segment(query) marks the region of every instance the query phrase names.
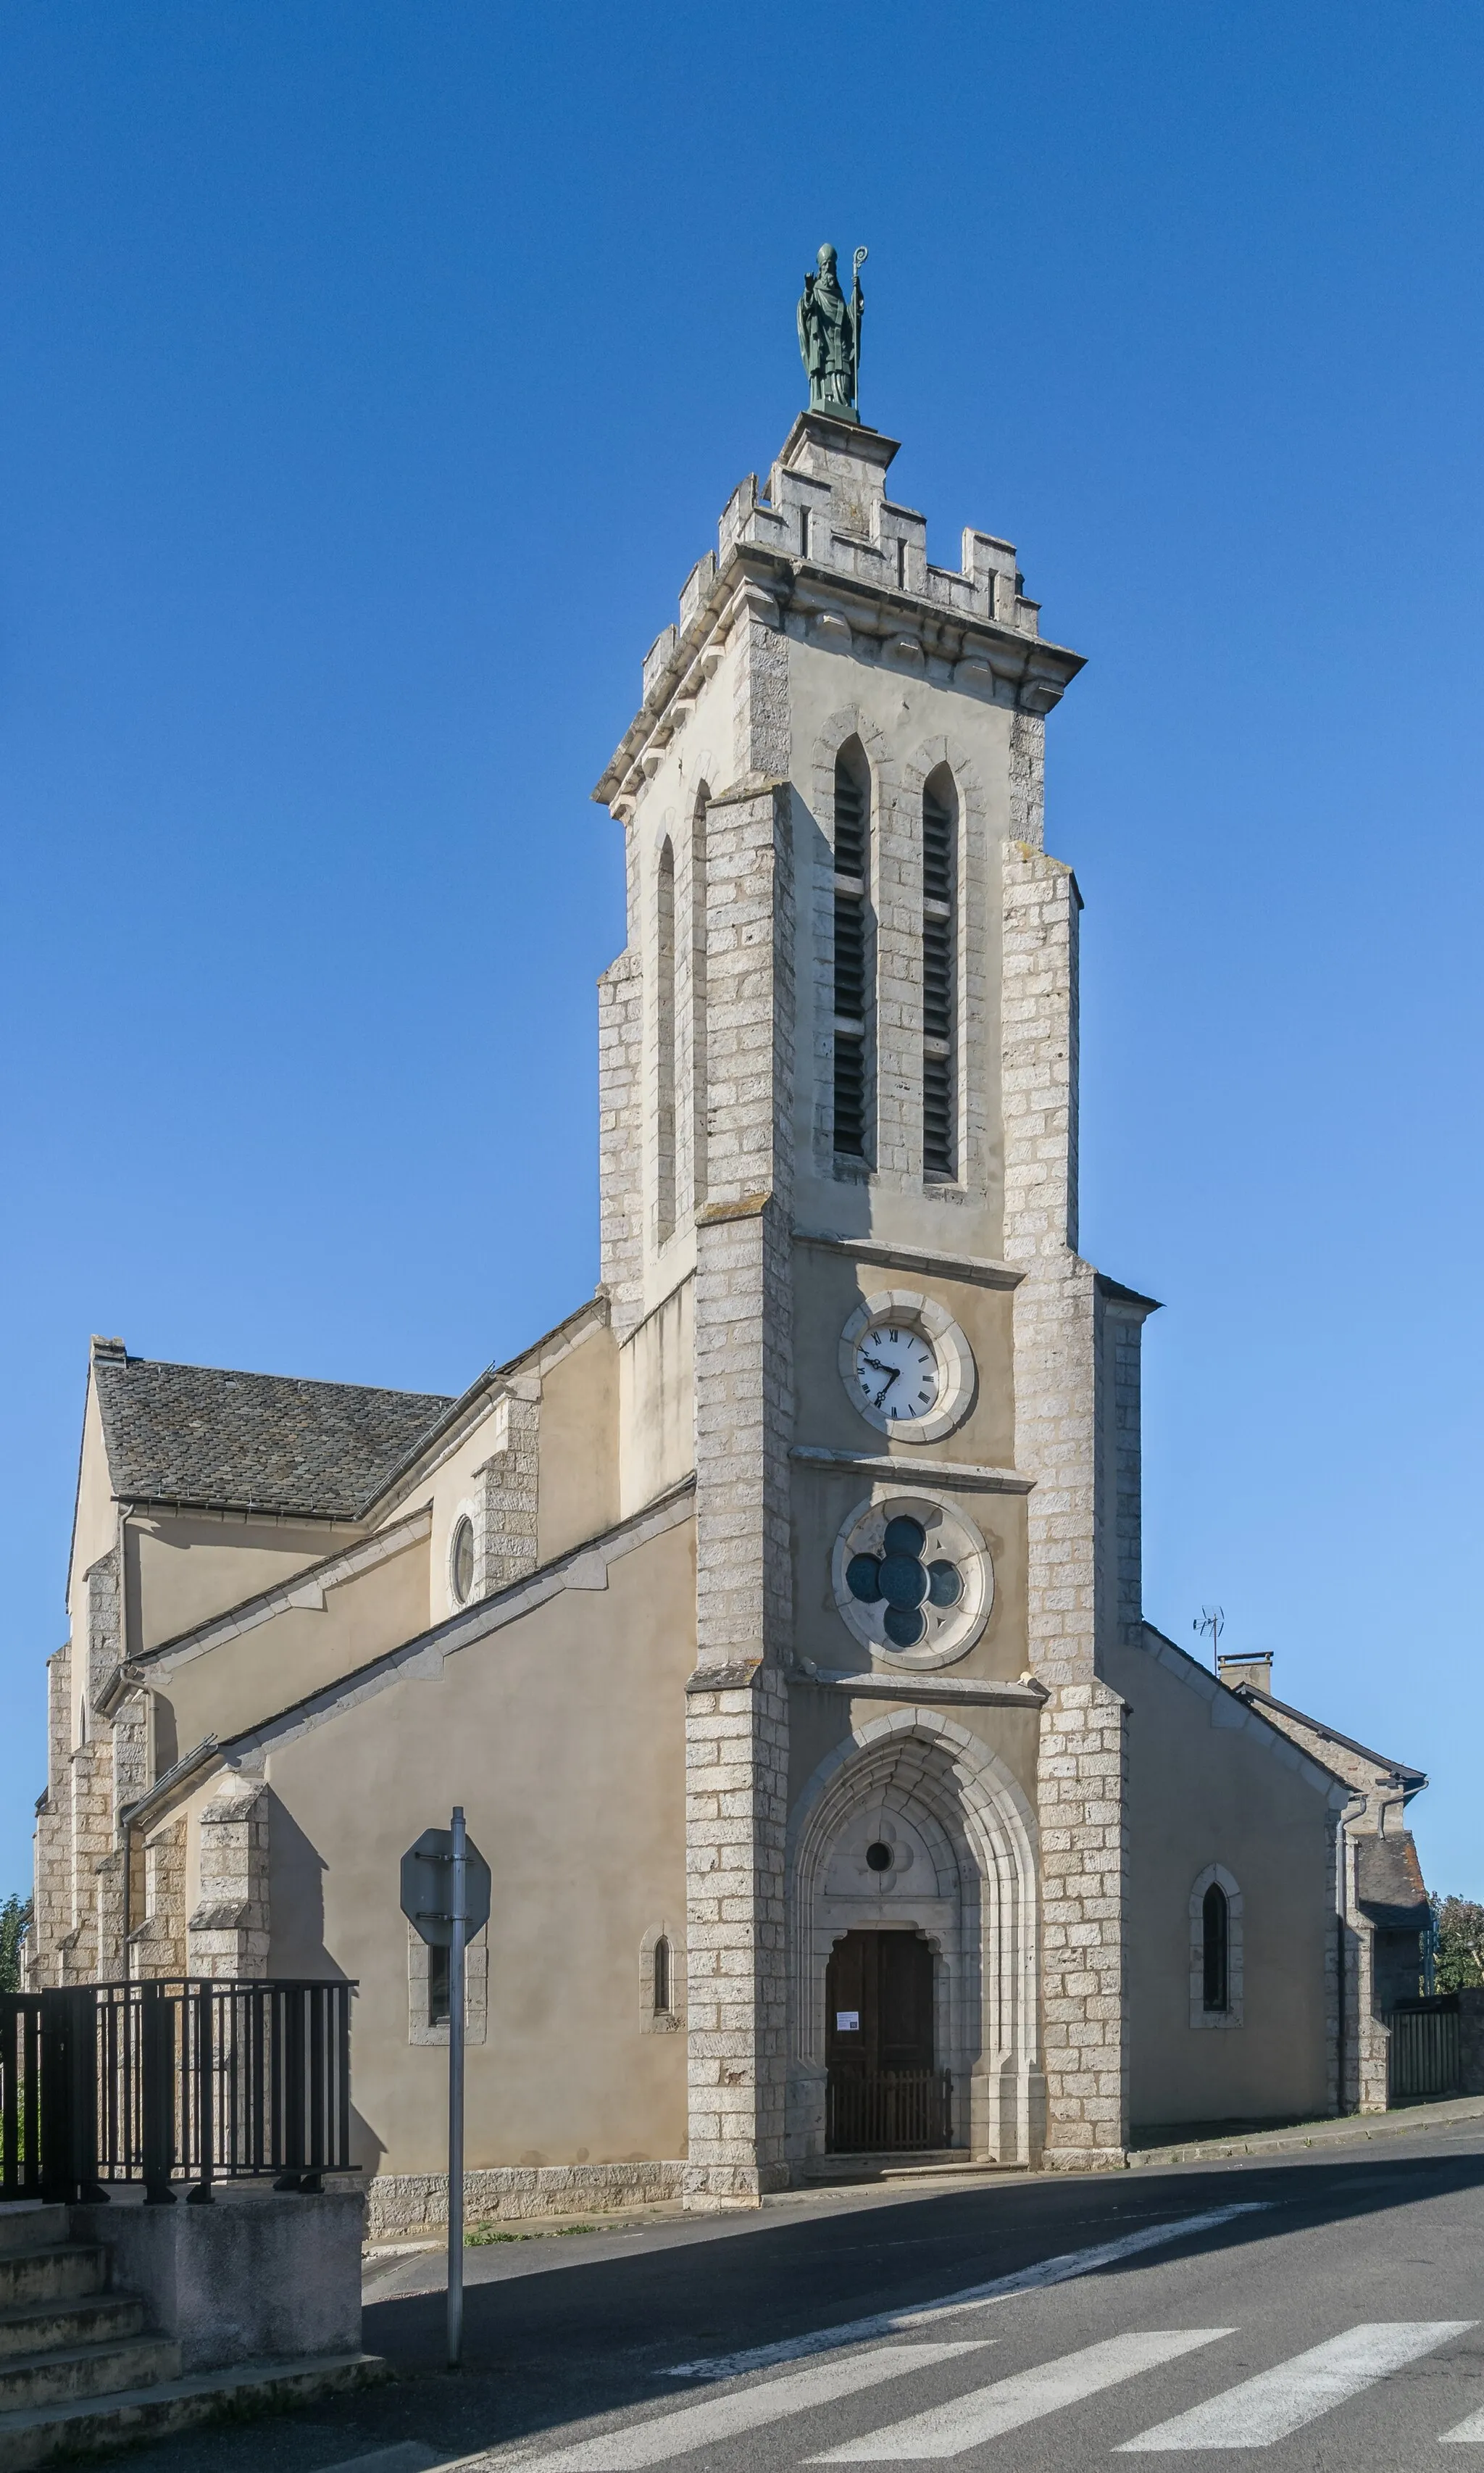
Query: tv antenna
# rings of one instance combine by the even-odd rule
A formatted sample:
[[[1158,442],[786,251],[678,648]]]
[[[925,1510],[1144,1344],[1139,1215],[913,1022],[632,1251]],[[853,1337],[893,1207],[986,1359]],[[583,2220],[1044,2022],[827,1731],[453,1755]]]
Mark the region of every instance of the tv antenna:
[[[1213,1672],[1219,1671],[1217,1651],[1220,1635],[1227,1624],[1223,1607],[1217,1606],[1203,1606],[1200,1618],[1192,1621],[1192,1629],[1199,1635],[1209,1635],[1211,1643],[1212,1664]]]

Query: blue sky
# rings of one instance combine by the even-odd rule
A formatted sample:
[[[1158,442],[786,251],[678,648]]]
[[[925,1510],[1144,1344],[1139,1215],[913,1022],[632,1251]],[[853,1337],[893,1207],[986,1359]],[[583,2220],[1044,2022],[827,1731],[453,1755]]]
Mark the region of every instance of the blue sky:
[[[1480,147],[1484,19],[1469,6],[936,6],[612,8],[12,0],[0,24],[0,273],[12,364],[1,408],[0,654],[7,1347],[0,1889],[28,1876],[32,1800],[43,1782],[42,1658],[58,1640],[88,1333],[121,1333],[139,1355],[452,1391],[568,1310],[596,1279],[594,978],[622,942],[620,832],[586,795],[637,701],[638,664],[735,483],[777,452],[800,397],[792,302],[818,242],[870,246],[865,416],[904,442],[892,480],[948,564],[966,521],[1015,539],[1047,632],[1089,658],[1049,730],[1048,840],[1084,891],[1084,1248],[1103,1268],[1166,1301],[1146,1338],[1146,1602],[1186,1645],[1203,1602],[1225,1606],[1228,1648],[1273,1648],[1279,1692],[1431,1773],[1414,1815],[1430,1881],[1480,1896],[1479,1217]]]

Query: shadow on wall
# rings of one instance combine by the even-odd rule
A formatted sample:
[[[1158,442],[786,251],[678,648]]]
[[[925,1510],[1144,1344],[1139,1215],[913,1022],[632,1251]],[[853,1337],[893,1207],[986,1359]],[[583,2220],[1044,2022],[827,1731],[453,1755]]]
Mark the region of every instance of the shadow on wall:
[[[330,1955],[324,1945],[323,1878],[328,1865],[282,1801],[270,1791],[269,1833],[270,1916],[271,1922],[269,1972],[273,1977],[345,1980],[345,1970]]]
[[[323,1884],[327,1864],[283,1802],[270,1790],[269,1851],[271,1929],[269,1973],[272,1977],[345,1981],[347,1972],[325,1948]],[[354,2168],[371,2174],[379,2171],[386,2149],[384,2142],[352,2102],[351,2111],[351,2157]],[[354,2014],[352,2010],[352,2081],[354,2069]]]

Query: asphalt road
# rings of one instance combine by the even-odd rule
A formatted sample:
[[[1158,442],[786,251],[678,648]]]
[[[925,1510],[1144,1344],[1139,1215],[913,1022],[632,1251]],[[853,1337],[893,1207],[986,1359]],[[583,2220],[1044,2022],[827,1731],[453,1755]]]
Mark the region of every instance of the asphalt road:
[[[989,2181],[931,2195],[872,2191],[794,2201],[763,2214],[538,2241],[467,2252],[467,2368],[456,2377],[441,2368],[444,2305],[428,2260],[406,2260],[371,2288],[364,2340],[396,2366],[395,2385],[296,2415],[213,2429],[130,2453],[132,2473],[321,2473],[400,2444],[385,2473],[463,2462],[564,2473],[622,2473],[649,2464],[699,2473],[767,2473],[818,2461],[889,2464],[930,2460],[1038,2473],[1141,2461],[1177,2467],[1237,2458],[1279,2473],[1398,2473],[1433,2463],[1441,2441],[1484,2449],[1484,2124],[1291,2160],[1257,2159],[1086,2178]]]

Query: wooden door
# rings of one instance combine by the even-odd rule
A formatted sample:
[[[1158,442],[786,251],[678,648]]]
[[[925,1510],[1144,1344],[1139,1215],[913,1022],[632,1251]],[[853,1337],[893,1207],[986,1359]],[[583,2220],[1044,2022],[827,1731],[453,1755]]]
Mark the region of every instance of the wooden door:
[[[826,2060],[828,2076],[829,2146],[837,2149],[903,2146],[917,2148],[946,2143],[947,2131],[934,2068],[932,1953],[924,1939],[904,1932],[853,1931],[836,1944],[826,1970]]]

